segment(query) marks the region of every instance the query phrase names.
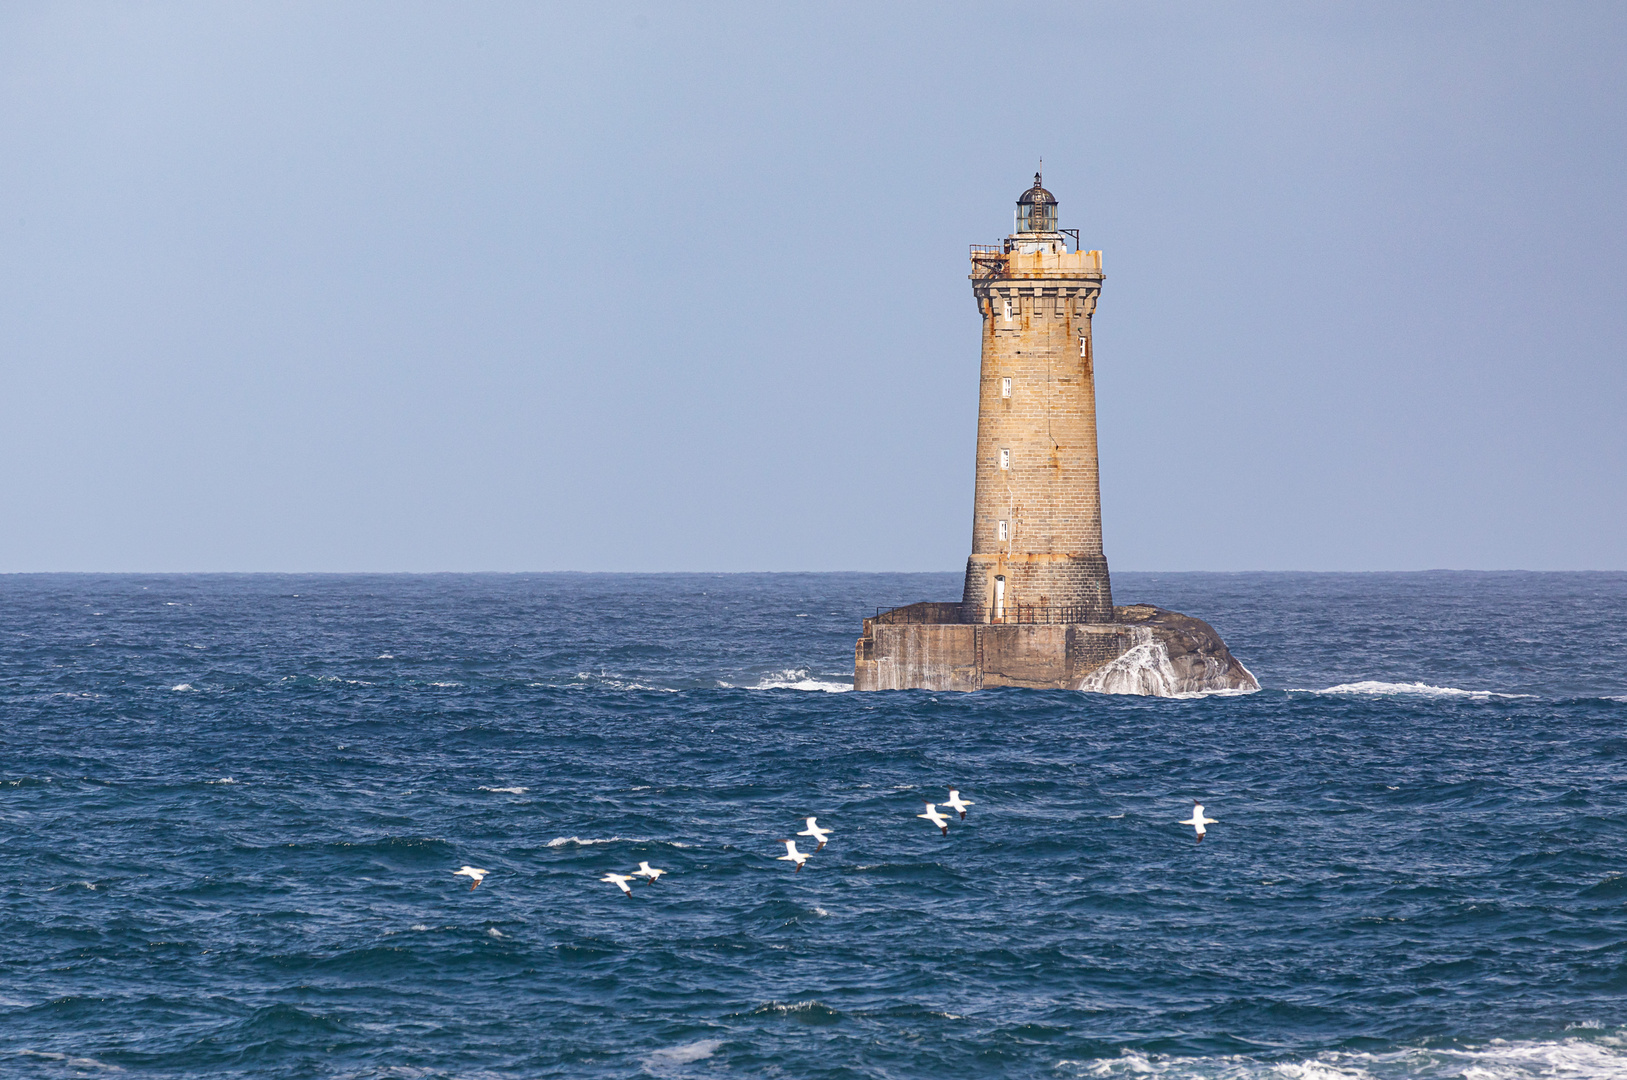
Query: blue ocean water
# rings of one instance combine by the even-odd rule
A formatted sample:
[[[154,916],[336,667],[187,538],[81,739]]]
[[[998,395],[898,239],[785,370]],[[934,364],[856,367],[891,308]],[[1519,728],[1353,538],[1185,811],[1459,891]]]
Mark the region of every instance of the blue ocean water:
[[[1147,601],[1209,619],[1266,688],[1256,695],[1167,700],[1032,691],[844,693],[861,617],[878,606],[958,595],[959,575],[19,576],[0,578],[0,1068],[5,1076],[372,1077],[1597,1077],[1627,1072],[1627,574],[1114,575],[1118,602]],[[800,874],[775,858],[809,813],[834,833]],[[945,836],[915,815],[955,784],[976,804]],[[599,877],[643,860],[670,872],[626,898]],[[1197,797],[1218,822],[1201,845],[1179,824]],[[491,870],[478,890],[451,872],[466,863]]]

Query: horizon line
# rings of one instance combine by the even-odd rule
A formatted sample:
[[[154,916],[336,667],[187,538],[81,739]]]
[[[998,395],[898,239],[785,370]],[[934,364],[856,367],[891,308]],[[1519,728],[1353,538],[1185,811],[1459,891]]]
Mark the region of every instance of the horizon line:
[[[554,575],[603,576],[623,575],[630,576],[897,575],[964,574],[961,568],[938,570],[762,570],[645,570],[631,569],[597,570],[562,569],[540,570],[101,570],[0,570],[0,578],[63,576],[218,576],[251,577],[256,576],[313,577],[395,576],[402,577],[455,576],[539,576]],[[1535,569],[1515,567],[1497,568],[1426,567],[1406,569],[1390,568],[1345,569],[1131,569],[1111,571],[1115,574],[1196,574],[1221,575],[1272,574],[1328,575],[1395,574],[1627,574],[1627,569],[1601,568],[1557,568]]]

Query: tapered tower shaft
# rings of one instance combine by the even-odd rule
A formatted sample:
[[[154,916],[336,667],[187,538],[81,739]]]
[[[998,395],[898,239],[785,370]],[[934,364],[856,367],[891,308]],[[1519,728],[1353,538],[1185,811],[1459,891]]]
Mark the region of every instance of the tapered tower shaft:
[[[1002,245],[972,248],[972,284],[983,322],[972,549],[966,573],[961,616],[968,622],[1110,622],[1114,619],[1108,568],[1103,551],[1093,371],[1092,318],[1103,280],[1100,251],[1068,250],[1067,235],[1057,229],[1056,202],[1036,174],[1034,186],[1019,199],[1017,229]]]

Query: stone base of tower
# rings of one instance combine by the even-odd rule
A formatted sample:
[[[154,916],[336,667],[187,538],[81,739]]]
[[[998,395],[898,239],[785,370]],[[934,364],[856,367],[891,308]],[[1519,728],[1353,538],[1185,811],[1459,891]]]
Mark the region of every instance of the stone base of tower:
[[[1228,691],[1246,692],[1260,689],[1253,675],[1232,656],[1214,629],[1201,620],[1147,605],[1113,608],[1111,623],[962,622],[962,604],[922,603],[888,611],[864,620],[864,634],[855,645],[855,690],[920,689],[942,691],[968,691],[1000,686],[1081,690],[1161,696]]]
[[[990,623],[1005,621],[1048,623],[1110,623],[1115,621],[1107,561],[1102,555],[1050,554],[974,554],[968,559],[962,605],[965,623]],[[1004,581],[1004,589],[996,589],[996,581]]]

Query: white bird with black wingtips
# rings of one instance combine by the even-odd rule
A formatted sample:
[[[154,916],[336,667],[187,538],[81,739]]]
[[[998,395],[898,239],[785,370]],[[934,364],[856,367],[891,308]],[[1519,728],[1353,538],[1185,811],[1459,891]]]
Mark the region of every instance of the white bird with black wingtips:
[[[777,857],[778,861],[792,861],[795,865],[795,872],[799,872],[803,865],[808,860],[809,855],[798,850],[795,840],[789,839],[784,839],[780,841],[786,845],[787,854]]]
[[[632,892],[628,883],[631,879],[631,876],[612,873],[609,873],[600,879],[603,882],[615,884],[626,896],[631,896]]]
[[[663,875],[667,873],[665,870],[651,867],[647,861],[641,861],[638,870],[634,872],[634,876],[642,877],[647,879],[649,883],[654,883]]]
[[[963,821],[966,817],[966,809],[975,804],[970,801],[962,800],[958,789],[950,788],[949,797],[943,805],[947,806],[957,811]]]
[[[1194,825],[1198,844],[1201,843],[1206,833],[1206,825],[1218,823],[1217,819],[1205,817],[1203,805],[1194,799],[1192,817],[1178,822],[1183,825]]]
[[[943,835],[947,837],[949,819],[939,811],[933,802],[925,802],[926,812],[915,816],[928,820],[941,829]]]
[[[816,840],[818,845],[815,850],[815,854],[825,846],[830,830],[817,826],[817,817],[808,817],[806,820],[807,828],[795,835],[811,837]]]
[[[454,872],[454,876],[466,876],[473,879],[471,891],[476,888],[490,871],[466,865]]]

